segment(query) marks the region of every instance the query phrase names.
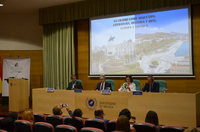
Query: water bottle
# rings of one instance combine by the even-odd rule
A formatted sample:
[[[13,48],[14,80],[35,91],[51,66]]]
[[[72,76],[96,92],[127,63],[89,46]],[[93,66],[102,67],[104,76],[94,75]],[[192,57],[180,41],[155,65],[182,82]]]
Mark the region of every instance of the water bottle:
[[[59,90],[59,86],[56,86],[56,89]]]

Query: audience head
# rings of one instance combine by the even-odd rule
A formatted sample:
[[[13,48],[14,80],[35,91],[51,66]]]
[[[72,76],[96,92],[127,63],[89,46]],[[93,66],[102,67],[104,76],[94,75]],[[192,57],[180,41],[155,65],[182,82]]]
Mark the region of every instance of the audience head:
[[[75,109],[73,113],[72,118],[78,117],[82,117],[82,113],[83,114],[81,109]]]
[[[127,75],[125,79],[125,82],[130,83],[131,82],[132,84],[133,81],[131,75]]]
[[[99,77],[101,83],[104,83],[106,78],[105,79],[105,75],[100,75],[100,79]]]
[[[156,126],[159,125],[158,117],[156,112],[150,110],[147,114],[146,117],[145,122],[153,124]]]
[[[131,118],[131,112],[127,109],[126,108],[122,110],[119,114],[119,116],[124,115],[128,118],[129,121]]]
[[[15,120],[11,117],[7,117],[7,118],[2,119],[1,124],[1,129],[5,130],[9,132],[13,132],[15,129],[15,125],[14,124]]]
[[[27,110],[23,112],[22,119],[25,120],[32,122],[34,122],[34,115],[32,110]]]
[[[57,106],[56,105],[53,109],[53,114],[56,115],[62,115],[63,111],[62,113],[61,107]]]
[[[94,113],[95,115],[95,117],[99,117],[103,119],[104,115],[105,115],[102,109],[101,108],[97,108]]]
[[[151,85],[152,85],[154,81],[154,80],[153,76],[148,76],[147,80],[150,86]]]
[[[9,113],[8,117],[10,117],[14,119],[15,120],[19,119],[18,118],[18,114],[16,112],[13,112]]]
[[[192,127],[190,127],[186,129],[185,128],[184,132],[199,132],[196,128]]]
[[[126,115],[122,115],[118,117],[115,130],[118,131],[130,132],[130,125],[129,120]]]
[[[72,82],[75,83],[76,81],[76,75],[72,75],[71,78]]]

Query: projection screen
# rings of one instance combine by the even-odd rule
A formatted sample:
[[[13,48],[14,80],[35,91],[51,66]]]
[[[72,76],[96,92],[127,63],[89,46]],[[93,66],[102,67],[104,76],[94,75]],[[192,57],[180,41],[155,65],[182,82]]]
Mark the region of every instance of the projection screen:
[[[90,19],[90,38],[89,71],[89,76],[97,76],[101,74],[112,76],[120,76],[129,74],[135,76],[155,75],[158,76],[194,76],[193,66],[192,49],[192,44],[191,17],[190,6],[177,9],[173,8],[166,10],[161,10],[152,12],[125,14],[127,15],[114,16],[103,18],[94,18]]]

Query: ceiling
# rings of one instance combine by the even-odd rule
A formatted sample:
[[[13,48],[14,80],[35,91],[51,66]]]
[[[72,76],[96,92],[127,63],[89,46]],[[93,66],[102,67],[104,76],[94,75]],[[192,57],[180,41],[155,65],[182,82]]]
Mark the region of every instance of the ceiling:
[[[73,3],[81,1],[86,1],[84,0],[0,0],[0,4],[4,4],[4,6],[2,7],[0,7],[0,14],[22,14],[20,15],[27,14],[36,14],[38,13],[40,8],[50,7],[53,6],[66,4]]]

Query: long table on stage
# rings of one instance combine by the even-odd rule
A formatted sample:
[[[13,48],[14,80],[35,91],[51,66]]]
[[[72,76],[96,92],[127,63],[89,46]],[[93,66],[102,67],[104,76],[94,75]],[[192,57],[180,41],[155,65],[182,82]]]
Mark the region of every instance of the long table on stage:
[[[120,92],[114,91],[109,95],[103,95],[98,91],[91,91],[83,90],[82,93],[76,93],[72,90],[54,90],[54,92],[46,92],[46,88],[38,88],[32,90],[32,104],[33,112],[35,113],[52,114],[52,110],[54,106],[58,105],[60,103],[68,104],[71,110],[78,108],[82,110],[84,118],[94,118],[94,112],[95,108],[103,108],[105,115],[104,119],[117,119],[119,113],[122,109],[127,108],[131,111],[131,115],[136,117],[138,122],[144,122],[146,114],[150,110],[157,112],[159,120],[159,124],[164,125],[174,125],[186,127],[192,127],[190,126],[196,127],[200,125],[200,93],[193,94],[187,93],[143,93],[143,95],[132,95],[132,92]],[[63,115],[69,116],[68,115],[67,111],[63,109]]]

